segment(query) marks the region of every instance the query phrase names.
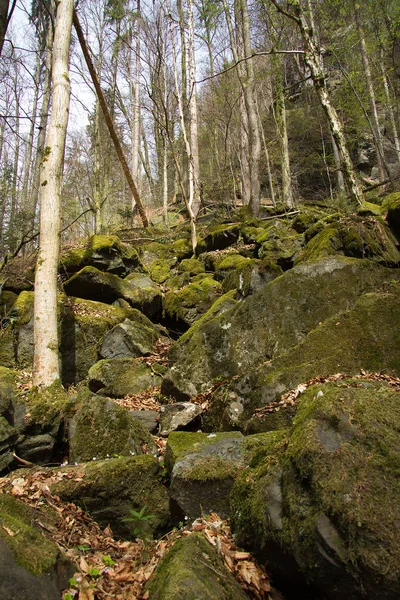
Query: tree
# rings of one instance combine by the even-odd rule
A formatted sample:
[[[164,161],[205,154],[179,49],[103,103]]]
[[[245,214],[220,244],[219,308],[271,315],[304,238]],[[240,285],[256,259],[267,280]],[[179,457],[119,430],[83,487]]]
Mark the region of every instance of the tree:
[[[277,0],[270,0],[279,12],[295,22],[299,29],[303,40],[305,50],[304,57],[305,62],[310,70],[311,77],[317,94],[330,126],[332,134],[336,143],[340,157],[343,174],[350,198],[357,204],[361,204],[363,200],[363,196],[357,181],[353,164],[348,149],[342,126],[336,110],[332,104],[326,80],[326,76],[321,59],[321,53],[314,29],[308,23],[305,8],[300,0],[293,1],[290,5],[294,12],[289,12],[283,9]]]
[[[74,4],[74,0],[60,0],[57,9],[52,61],[52,77],[53,99],[51,116],[47,135],[40,182],[40,243],[35,278],[34,319],[34,353],[33,382],[35,386],[48,387],[60,379],[58,347],[57,314],[57,278],[60,236],[61,187],[64,153],[69,110],[70,85],[69,74],[69,52]]]

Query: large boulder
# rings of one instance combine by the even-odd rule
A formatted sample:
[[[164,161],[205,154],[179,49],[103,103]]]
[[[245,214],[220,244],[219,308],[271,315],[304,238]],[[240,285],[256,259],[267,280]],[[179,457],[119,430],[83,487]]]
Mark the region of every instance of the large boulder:
[[[45,537],[44,533],[48,527],[56,528],[57,518],[39,505],[34,510],[9,494],[0,494],[0,597],[4,600],[53,600],[59,600],[63,589],[68,588],[68,581],[75,571],[74,567],[62,553],[57,545]]]
[[[94,392],[104,396],[119,398],[129,395],[141,392],[152,386],[157,386],[161,384],[161,376],[158,372],[139,359],[121,358],[101,360],[90,368],[89,373],[89,388]]]
[[[369,261],[336,256],[316,263],[299,265],[270,282],[253,295],[220,314],[214,314],[213,307],[172,346],[169,355],[171,367],[163,382],[163,392],[172,395],[180,400],[185,400],[208,389],[215,378],[230,378],[281,355],[303,340],[309,332],[327,319],[351,308],[359,296],[366,292],[374,290],[396,276],[396,272],[373,264]]]
[[[152,437],[146,428],[136,419],[132,416],[128,410],[107,399],[99,397],[87,391],[81,393],[81,401],[75,414],[69,424],[69,435],[70,461],[76,463],[102,459],[115,456],[128,456],[146,453],[158,454]]]
[[[213,434],[182,432],[174,432],[169,435],[165,458],[165,463],[171,477],[170,493],[186,516],[192,519],[214,512],[226,519],[229,515],[229,495],[235,479],[246,464],[244,438],[240,432],[232,432]]]
[[[91,237],[85,246],[68,250],[61,255],[59,265],[60,274],[69,276],[79,271],[86,266],[90,266],[95,267],[100,270],[123,276],[135,269],[141,269],[141,263],[136,249],[124,243],[116,235],[96,235]]]
[[[282,393],[315,377],[324,377],[338,373],[354,375],[361,371],[372,372],[383,372],[400,377],[400,338],[398,334],[400,326],[399,284],[391,282],[385,291],[369,293],[361,296],[349,310],[328,319],[312,330],[302,342],[266,364],[261,365],[217,388],[209,397],[209,408],[203,419],[203,427],[206,431],[237,428],[251,432],[274,429],[288,425],[293,415],[293,410],[277,406]],[[267,408],[270,403],[273,408],[264,412],[263,417],[252,417],[256,409],[262,407]]]
[[[96,461],[62,469],[69,477],[50,485],[51,492],[67,502],[73,502],[85,510],[103,527],[110,525],[114,534],[119,537],[132,539],[138,535],[148,537],[165,532],[170,522],[168,491],[162,483],[160,467],[156,458],[149,455],[113,458],[103,461]],[[144,508],[145,517],[154,516],[135,522],[134,518],[130,520],[133,511],[138,513]]]
[[[159,338],[159,334],[157,330],[150,321],[146,324],[126,319],[123,322],[117,325],[105,335],[99,353],[102,359],[121,358],[135,358],[147,355],[152,353]]]
[[[303,251],[299,253],[296,259],[296,263],[315,261],[330,255],[343,255],[358,258],[367,258],[383,265],[397,267],[400,263],[400,253],[396,239],[382,219],[378,217],[354,216],[332,220],[331,216],[312,225],[305,233],[307,243]]]
[[[85,378],[90,367],[98,361],[100,348],[105,334],[118,324],[128,319],[141,322],[140,312],[133,309],[110,306],[102,303],[78,298],[67,297],[60,295],[58,299],[60,357],[62,380],[64,384],[75,383]],[[30,292],[21,292],[10,314],[12,319],[8,327],[1,332],[0,341],[0,361],[2,365],[11,368],[32,368],[33,360],[33,306],[34,294]]]
[[[21,393],[16,384],[20,377],[19,373],[0,366],[0,472],[4,474],[18,465],[15,455],[24,460],[38,464],[45,464],[57,462],[60,453],[64,448],[63,439],[65,419],[71,406],[71,400],[58,381],[47,389],[35,388]]]
[[[209,277],[208,277],[199,282],[191,283],[179,290],[174,290],[165,294],[163,302],[163,306],[165,317],[178,322],[182,322],[188,326],[190,326],[203,314],[210,308],[215,300],[220,296],[222,291],[221,284]]]
[[[87,299],[98,300],[110,304],[121,298],[127,301],[132,307],[140,310],[149,317],[155,317],[160,312],[161,306],[161,293],[157,285],[146,275],[133,273],[123,279],[113,274],[100,271],[94,267],[87,266],[73,275],[64,285],[64,289],[67,294]]]
[[[150,600],[191,600],[195,598],[203,600],[244,600],[248,597],[241,589],[234,577],[225,567],[215,550],[202,534],[196,533],[186,537],[182,538],[177,541],[159,565],[146,586]]]
[[[267,557],[272,571],[295,581],[296,574],[318,588],[323,596],[331,600],[347,599],[396,600],[400,593],[400,537],[398,533],[400,518],[399,493],[400,402],[398,390],[379,380],[349,380],[311,386],[303,396],[291,429],[252,436],[258,439],[250,465],[235,481],[231,496],[231,513],[238,542]]]

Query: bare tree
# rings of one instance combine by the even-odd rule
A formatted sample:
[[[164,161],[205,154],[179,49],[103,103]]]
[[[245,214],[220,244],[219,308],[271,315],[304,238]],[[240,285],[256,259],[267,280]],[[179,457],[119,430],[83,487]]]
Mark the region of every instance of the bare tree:
[[[53,100],[51,117],[47,136],[40,183],[40,201],[41,205],[40,226],[40,242],[35,279],[34,320],[34,353],[33,384],[47,388],[60,379],[58,345],[57,316],[57,277],[60,235],[61,184],[66,135],[69,111],[70,83],[68,74],[69,68],[69,51],[74,4],[73,0],[62,0],[58,3],[53,50],[52,73]]]

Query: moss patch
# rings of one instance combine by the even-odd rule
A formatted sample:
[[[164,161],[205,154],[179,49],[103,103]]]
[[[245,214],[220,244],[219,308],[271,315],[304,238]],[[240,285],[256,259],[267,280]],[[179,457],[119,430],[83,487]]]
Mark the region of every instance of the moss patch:
[[[102,459],[116,455],[126,456],[155,451],[154,442],[148,431],[135,419],[130,414],[128,410],[108,400],[92,395],[88,395],[70,422],[70,455],[71,461],[85,462],[95,459]]]
[[[208,277],[197,283],[191,283],[180,290],[168,292],[164,297],[164,312],[167,317],[183,321],[190,325],[195,321],[211,307],[213,303],[221,293],[221,284]]]
[[[0,494],[0,516],[2,527],[0,527],[0,537],[7,545],[13,553],[17,564],[26,569],[34,575],[38,576],[43,574],[55,567],[59,559],[60,554],[57,545],[44,537],[39,529],[34,526],[35,519],[40,520],[45,523],[49,521],[49,514],[45,515],[43,511],[39,508],[38,514],[27,506],[10,495],[4,494]],[[6,528],[14,533],[14,535],[8,534]]]
[[[245,600],[246,596],[232,575],[224,566],[214,549],[206,540],[202,534],[196,533],[188,537],[179,539],[170,550],[156,570],[147,585],[151,600],[192,600]]]

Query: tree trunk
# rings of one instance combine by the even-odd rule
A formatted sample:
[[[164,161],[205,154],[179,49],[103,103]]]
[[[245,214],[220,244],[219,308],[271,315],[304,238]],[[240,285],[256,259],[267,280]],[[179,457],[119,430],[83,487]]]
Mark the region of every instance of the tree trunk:
[[[249,133],[250,165],[250,199],[249,206],[253,215],[258,216],[260,203],[260,179],[259,174],[261,151],[261,142],[256,109],[256,94],[253,61],[249,58],[245,62],[245,78],[243,81],[243,85],[246,108],[248,117]],[[235,12],[239,20],[236,25],[241,31],[243,42],[243,51],[244,57],[249,57],[252,53],[250,35],[250,22],[249,18],[247,0],[236,0],[237,6]]]
[[[382,78],[386,100],[392,131],[393,139],[397,157],[397,161],[400,165],[400,140],[394,111],[393,107],[393,103],[390,92],[388,80],[385,67],[384,58],[384,53],[382,47],[380,50],[380,62]]]
[[[294,208],[294,201],[291,176],[289,149],[287,130],[286,111],[283,85],[282,62],[278,55],[271,57],[273,67],[275,98],[275,118],[280,147],[281,173],[282,182],[281,183],[282,203],[290,208]]]
[[[369,102],[371,116],[372,128],[375,145],[378,168],[379,179],[384,180],[389,173],[386,173],[384,152],[383,147],[375,98],[375,94],[373,84],[371,72],[363,28],[361,23],[360,12],[358,4],[354,4],[356,26],[357,28],[360,44],[360,49]]]
[[[135,23],[136,27],[135,36],[135,49],[132,43],[131,60],[133,56],[135,65],[134,72],[131,76],[130,90],[132,110],[131,127],[131,146],[132,168],[132,178],[136,181],[138,186],[140,186],[139,157],[140,149],[140,76],[141,70],[140,47],[140,26],[141,20],[140,9],[140,0],[137,0],[136,15]],[[132,209],[135,205],[135,201],[132,197]]]
[[[127,162],[123,153],[122,147],[111,119],[110,115],[103,93],[99,84],[85,39],[79,21],[76,11],[74,11],[73,20],[74,25],[84,57],[92,79],[93,84],[103,112],[107,127],[110,133],[116,152],[132,194],[135,200],[144,227],[148,227],[148,220],[142,203]]]
[[[35,279],[34,318],[34,353],[33,382],[35,386],[48,387],[60,378],[58,347],[57,314],[57,278],[60,232],[61,185],[67,126],[68,122],[70,90],[69,69],[69,51],[74,4],[73,0],[61,0],[57,8],[52,67],[53,99],[52,110],[46,144],[40,183],[41,188],[40,244]]]
[[[42,103],[40,112],[39,131],[37,140],[35,162],[33,172],[33,178],[30,196],[30,211],[32,215],[32,220],[30,229],[28,233],[33,233],[35,226],[35,220],[37,211],[37,207],[39,195],[40,179],[41,165],[44,155],[44,151],[50,103],[51,89],[52,56],[53,34],[53,28],[50,24],[46,33],[45,50],[45,66]]]
[[[199,159],[198,136],[198,121],[197,108],[196,85],[195,51],[194,46],[194,25],[193,4],[193,0],[188,0],[188,53],[189,75],[189,93],[190,133],[190,163],[189,167],[191,171],[190,177],[191,185],[193,185],[192,210],[195,218],[197,217],[200,207],[200,174]]]
[[[343,174],[350,198],[354,203],[361,204],[363,201],[363,195],[357,181],[352,161],[349,153],[341,124],[337,112],[331,102],[326,82],[324,70],[321,63],[320,54],[316,42],[314,30],[309,27],[302,7],[299,1],[293,5],[294,14],[288,12],[281,7],[277,0],[270,0],[277,10],[295,22],[299,27],[302,37],[305,49],[304,60],[310,70],[312,80],[320,102],[328,121],[339,152]]]

